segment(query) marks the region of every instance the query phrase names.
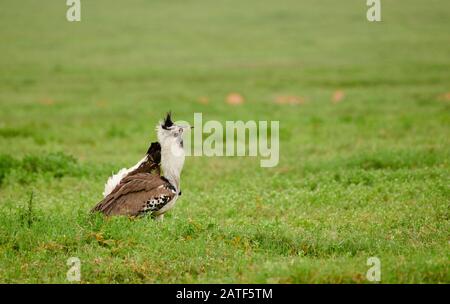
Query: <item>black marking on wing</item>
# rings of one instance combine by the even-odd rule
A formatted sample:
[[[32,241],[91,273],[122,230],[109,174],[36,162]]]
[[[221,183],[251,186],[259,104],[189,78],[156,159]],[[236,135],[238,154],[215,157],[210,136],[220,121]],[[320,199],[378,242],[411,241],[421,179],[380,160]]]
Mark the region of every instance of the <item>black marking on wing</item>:
[[[162,208],[167,204],[169,203],[172,197],[167,195],[161,195],[150,199],[146,202],[144,207],[143,212],[153,212],[158,211]]]
[[[161,147],[159,143],[157,142],[152,142],[147,152],[148,156],[150,156],[152,161],[156,164],[159,164],[161,160]]]

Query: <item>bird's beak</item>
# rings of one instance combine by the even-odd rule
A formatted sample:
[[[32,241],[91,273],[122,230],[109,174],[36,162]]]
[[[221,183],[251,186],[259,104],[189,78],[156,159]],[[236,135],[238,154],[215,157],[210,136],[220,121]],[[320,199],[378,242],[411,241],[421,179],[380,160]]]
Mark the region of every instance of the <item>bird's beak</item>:
[[[192,127],[194,126],[185,125],[180,127],[184,128],[182,129],[186,131],[194,128]]]

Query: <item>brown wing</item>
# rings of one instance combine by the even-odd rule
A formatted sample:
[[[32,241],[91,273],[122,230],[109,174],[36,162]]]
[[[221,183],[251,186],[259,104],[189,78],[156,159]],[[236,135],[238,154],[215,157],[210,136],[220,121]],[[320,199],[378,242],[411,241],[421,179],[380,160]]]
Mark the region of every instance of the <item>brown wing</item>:
[[[139,173],[134,175],[125,177],[121,182],[121,185],[113,192],[107,196],[92,209],[91,212],[99,211],[108,216],[113,215],[125,215],[136,216],[148,212],[157,212],[174,198],[176,194],[176,190],[168,181],[156,174],[144,173]]]
[[[156,142],[152,142],[147,152],[147,161],[142,162],[140,166],[133,171],[129,173],[126,177],[143,173],[150,173],[155,174],[159,176],[160,174],[161,149],[160,143]],[[126,178],[124,178],[111,192],[110,194],[117,192],[123,185]]]
[[[142,164],[137,168],[133,171],[129,173],[130,176],[133,175],[140,173],[151,173],[160,174],[161,149],[161,145],[157,142],[153,142],[149,148],[147,152],[147,156],[146,161],[142,162]]]

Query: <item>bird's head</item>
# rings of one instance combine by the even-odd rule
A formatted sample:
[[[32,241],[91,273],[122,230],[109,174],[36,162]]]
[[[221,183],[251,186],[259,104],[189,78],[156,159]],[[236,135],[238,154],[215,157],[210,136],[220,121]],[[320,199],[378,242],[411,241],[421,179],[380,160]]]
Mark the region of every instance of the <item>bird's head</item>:
[[[174,143],[179,143],[182,147],[183,143],[182,136],[185,130],[190,129],[190,126],[178,125],[172,122],[171,113],[169,112],[164,119],[165,120],[160,121],[156,128],[157,130],[157,134],[158,140],[161,146],[166,146],[171,145]]]

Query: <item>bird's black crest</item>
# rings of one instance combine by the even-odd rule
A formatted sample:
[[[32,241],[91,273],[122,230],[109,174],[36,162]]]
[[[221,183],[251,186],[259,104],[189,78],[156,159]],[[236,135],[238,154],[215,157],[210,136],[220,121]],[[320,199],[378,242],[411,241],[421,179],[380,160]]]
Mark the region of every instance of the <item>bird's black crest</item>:
[[[173,125],[173,123],[171,119],[171,112],[168,112],[163,124],[162,123],[162,128],[167,130],[169,128]]]

